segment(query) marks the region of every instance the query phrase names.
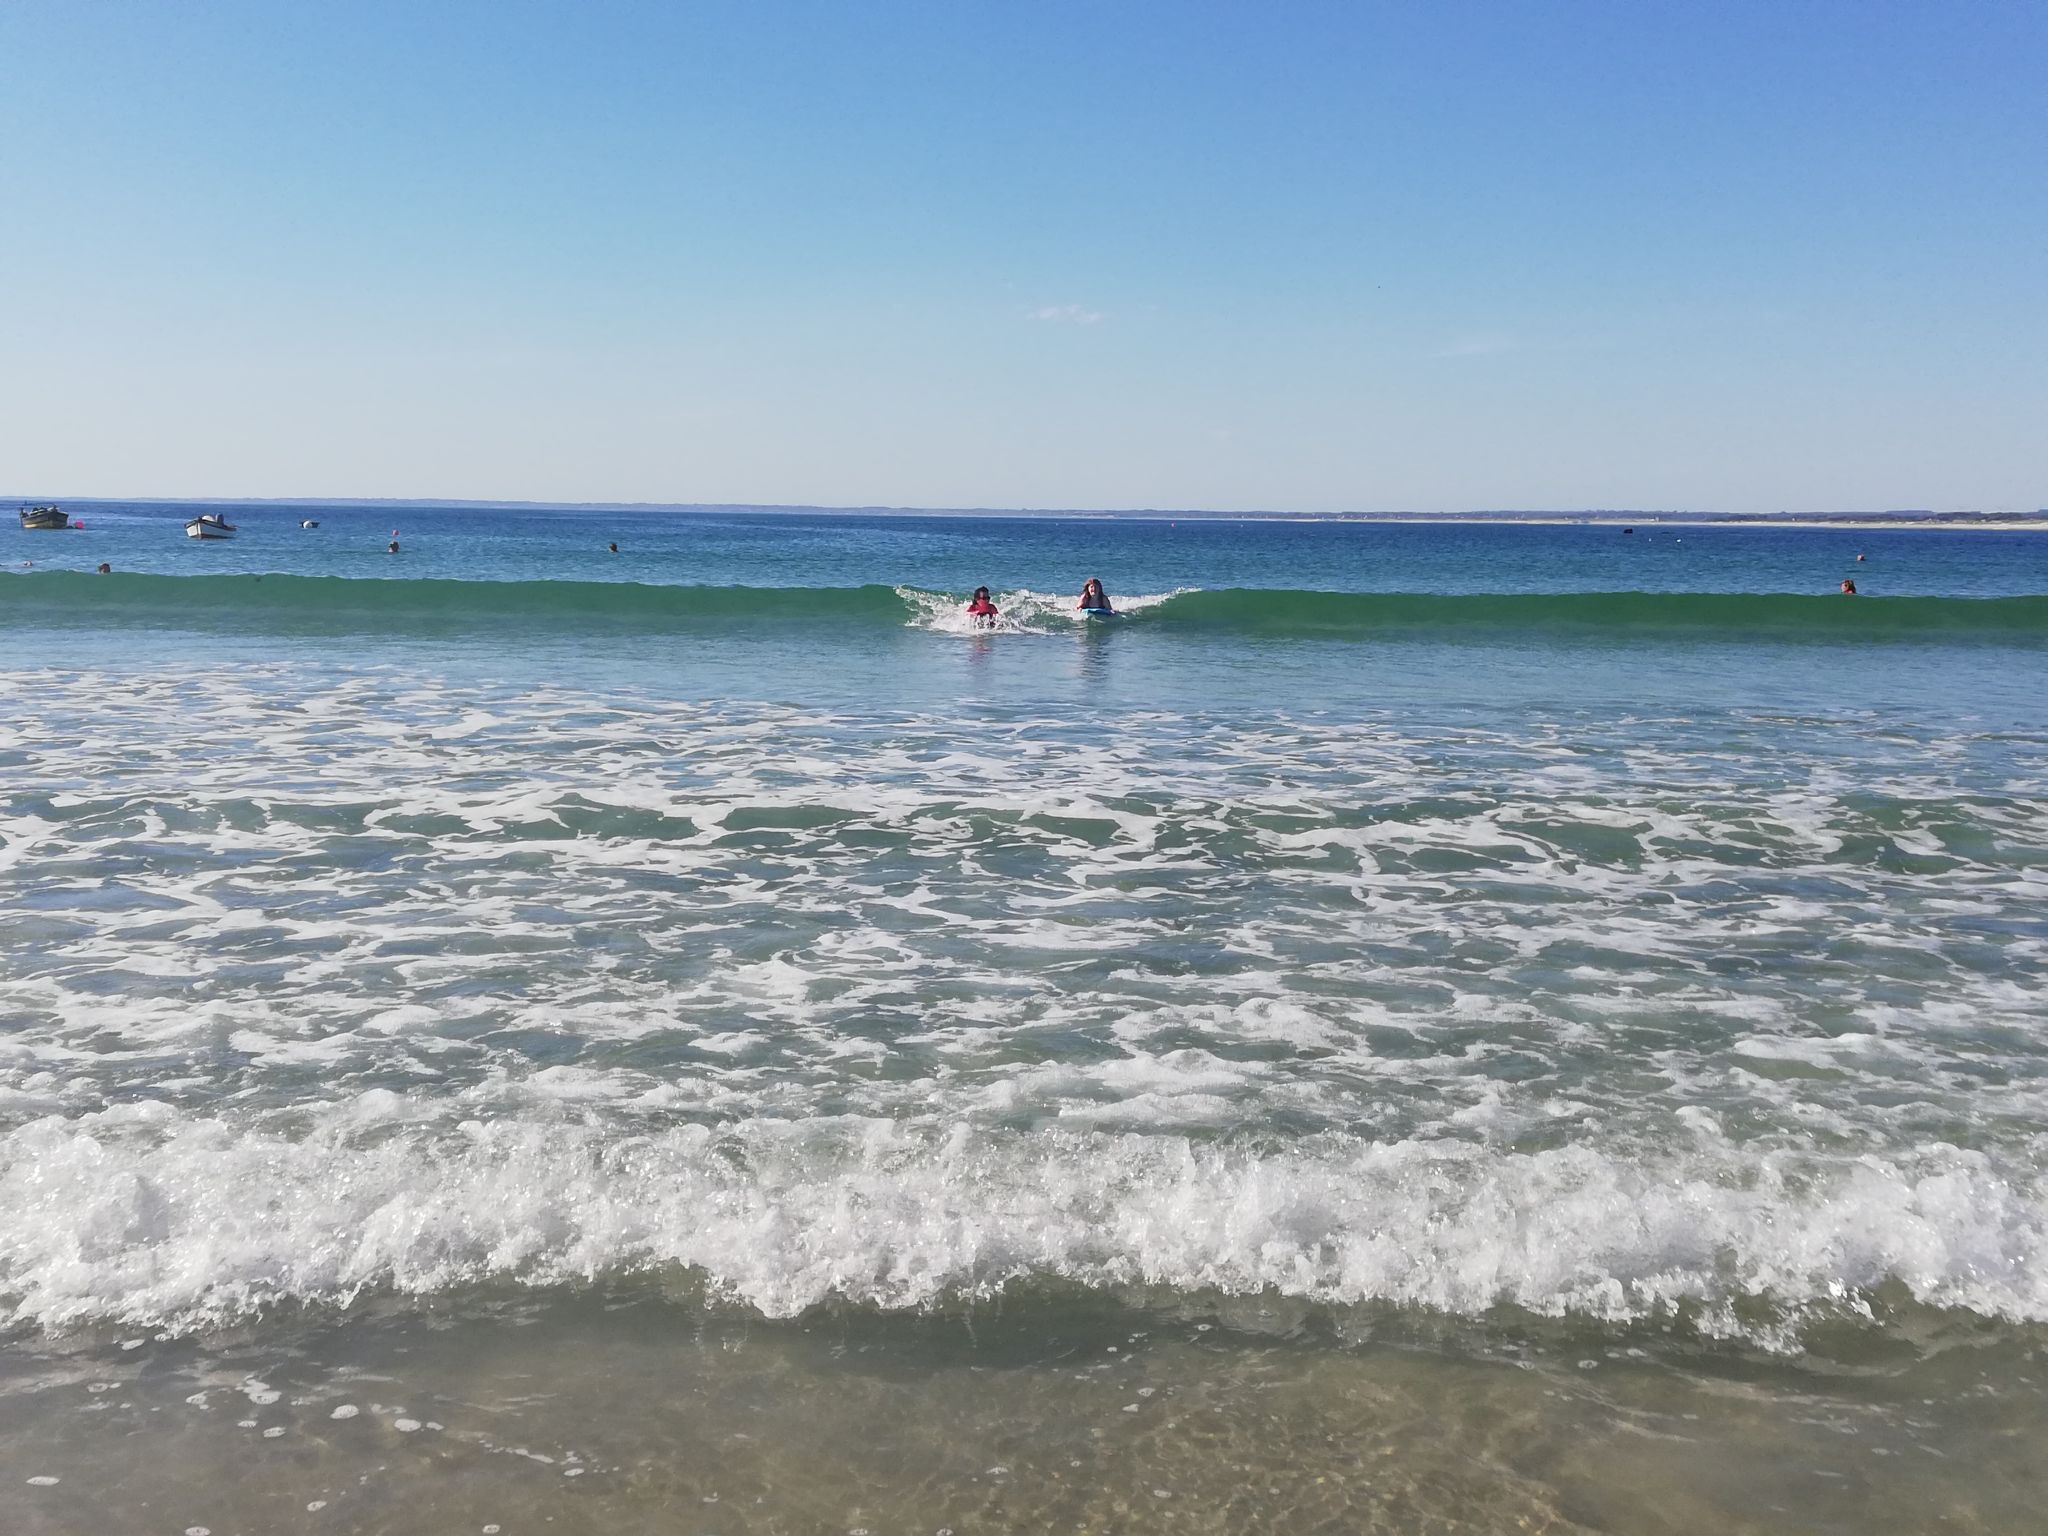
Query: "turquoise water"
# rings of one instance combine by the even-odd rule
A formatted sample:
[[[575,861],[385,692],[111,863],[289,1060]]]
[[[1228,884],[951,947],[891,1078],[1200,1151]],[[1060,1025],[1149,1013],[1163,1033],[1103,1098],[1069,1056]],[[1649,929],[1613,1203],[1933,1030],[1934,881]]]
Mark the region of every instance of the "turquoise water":
[[[1996,1447],[2038,1441],[2048,1283],[2048,704],[2048,539],[2033,533],[561,513],[240,508],[232,544],[184,541],[181,509],[88,507],[82,532],[13,534],[0,606],[19,665],[0,679],[0,1314],[8,1326],[0,1456],[82,1523],[120,1523],[108,1462],[213,1530],[270,1528],[318,1500],[336,1529],[504,1524],[520,1508],[615,1529],[1038,1528],[1475,1528],[2026,1529],[2040,1476]],[[1069,611],[1083,577],[1100,575],[1126,616],[1090,624]],[[1004,625],[975,633],[958,605],[986,581]],[[238,1494],[226,1470],[262,1454],[273,1475]]]

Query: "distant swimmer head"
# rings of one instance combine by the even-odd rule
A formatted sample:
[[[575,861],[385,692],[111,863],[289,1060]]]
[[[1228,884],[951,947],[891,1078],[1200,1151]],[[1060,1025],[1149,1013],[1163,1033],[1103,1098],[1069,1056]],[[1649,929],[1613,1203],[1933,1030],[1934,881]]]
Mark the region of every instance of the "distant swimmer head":
[[[1856,557],[1857,562],[1861,563],[1866,560],[1866,555],[1860,552]]]
[[[389,553],[396,553],[400,552],[400,545],[398,540],[394,538],[389,543],[387,547]]]
[[[1849,579],[1844,579],[1840,584],[1840,592],[1845,595],[1859,595],[1855,582]]]
[[[615,542],[608,543],[608,551],[615,554],[619,553],[619,545]]]
[[[97,574],[111,574],[111,565],[107,562],[100,562],[97,567]]]

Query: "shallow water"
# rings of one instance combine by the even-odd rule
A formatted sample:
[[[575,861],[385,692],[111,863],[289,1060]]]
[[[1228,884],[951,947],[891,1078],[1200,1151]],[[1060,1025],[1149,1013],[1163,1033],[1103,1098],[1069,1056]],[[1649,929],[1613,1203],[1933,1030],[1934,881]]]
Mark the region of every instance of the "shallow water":
[[[19,1474],[16,1530],[266,1530],[776,1532],[905,1530],[1885,1532],[2032,1530],[2042,1494],[2040,1344],[1921,1316],[1917,1351],[1851,1334],[1796,1360],[1675,1347],[1668,1338],[1510,1321],[1452,1326],[1392,1313],[1339,1330],[1312,1308],[1270,1301],[1067,1294],[918,1316],[835,1311],[794,1326],[705,1311],[686,1283],[681,1290],[361,1307],[345,1321],[282,1323],[194,1340],[115,1337],[13,1356],[0,1395],[0,1465]]]
[[[34,573],[0,582],[0,622],[51,665],[0,676],[0,1374],[0,1484],[27,1489],[29,1529],[542,1529],[915,1529],[2024,1530],[2039,1499],[2040,1325],[2048,1319],[2048,712],[2037,682],[2048,626],[2009,604],[2048,589],[2047,538],[1720,530],[1708,592],[1785,596],[1616,604],[1612,529],[1338,531],[1245,525],[1166,559],[1129,526],[976,521],[973,561],[1018,572],[1003,633],[972,634],[939,592],[969,533],[943,522],[743,519],[724,533],[650,521],[640,537],[701,540],[699,576],[790,598],[769,620],[700,596],[609,608],[532,577],[576,555],[590,522],[515,513],[481,547],[505,585],[447,585],[444,571],[263,593],[190,573],[217,551],[138,544],[114,578]],[[1084,626],[1027,584],[1074,546],[1130,558],[1131,621]],[[1494,591],[1499,602],[1307,622],[1314,593],[1241,595],[1285,566],[1330,593]],[[1854,541],[1881,562],[1894,604],[1820,598]],[[280,531],[227,547],[251,569],[322,574]],[[176,534],[165,513],[89,515],[87,535]],[[1523,585],[1458,589],[1475,542]]]

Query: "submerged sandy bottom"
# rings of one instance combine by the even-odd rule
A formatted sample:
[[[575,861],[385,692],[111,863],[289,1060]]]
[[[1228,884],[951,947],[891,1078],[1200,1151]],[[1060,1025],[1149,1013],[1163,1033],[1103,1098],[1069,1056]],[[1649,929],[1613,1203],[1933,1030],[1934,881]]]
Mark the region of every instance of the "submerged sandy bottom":
[[[2048,1483],[2039,1341],[1931,1320],[1910,1356],[1891,1340],[1850,1333],[1833,1356],[1789,1359],[1503,1324],[1446,1335],[1402,1318],[1348,1323],[1349,1341],[1310,1311],[1251,1308],[1218,1324],[1075,1297],[921,1320],[850,1313],[783,1325],[751,1322],[648,1293],[369,1309],[314,1324],[271,1323],[205,1340],[121,1337],[9,1348],[0,1367],[0,1503],[9,1533],[521,1532],[1418,1531],[1812,1532],[2036,1531]]]

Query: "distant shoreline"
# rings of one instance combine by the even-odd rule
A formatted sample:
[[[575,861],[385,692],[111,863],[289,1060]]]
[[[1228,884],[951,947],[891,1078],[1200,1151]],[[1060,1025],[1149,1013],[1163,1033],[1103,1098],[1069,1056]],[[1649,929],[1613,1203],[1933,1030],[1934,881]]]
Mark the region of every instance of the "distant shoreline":
[[[46,494],[0,497],[0,505],[53,503],[81,508],[119,506],[369,509],[551,511],[638,514],[1042,519],[1052,521],[1357,523],[1440,526],[1445,524],[1632,527],[1753,527],[1861,530],[1908,529],[2022,531],[2048,530],[2048,508],[2030,512],[1936,512],[1930,510],[1744,513],[1660,510],[1497,510],[1432,513],[1405,511],[1323,513],[1186,509],[1069,509],[977,507],[824,506],[785,504],[520,501],[434,498],[200,497],[67,497]]]

